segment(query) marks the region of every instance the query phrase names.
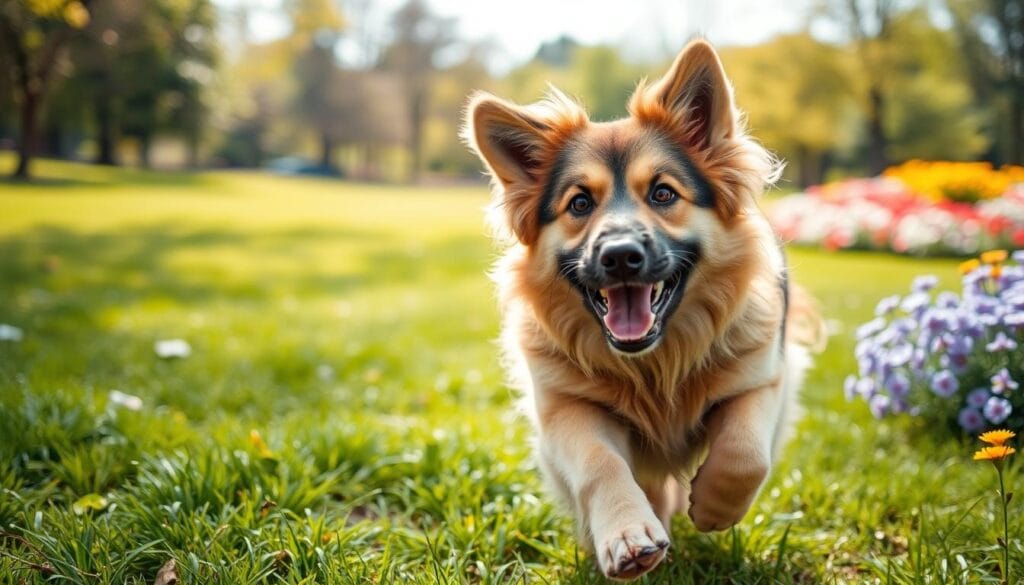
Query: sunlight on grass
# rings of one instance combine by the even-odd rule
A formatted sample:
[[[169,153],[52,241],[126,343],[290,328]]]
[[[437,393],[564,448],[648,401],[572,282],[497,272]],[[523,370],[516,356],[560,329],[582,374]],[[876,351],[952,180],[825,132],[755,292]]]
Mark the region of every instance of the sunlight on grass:
[[[0,341],[0,530],[0,582],[43,582],[50,574],[77,583],[148,583],[169,557],[187,582],[513,582],[522,580],[579,583],[602,582],[585,553],[577,550],[571,525],[545,497],[529,455],[528,428],[514,411],[493,344],[499,321],[486,271],[495,256],[482,221],[486,187],[405,188],[227,172],[188,176],[151,174],[43,161],[41,185],[4,185],[0,191],[0,322],[23,329],[22,342]],[[700,536],[684,518],[676,523],[671,560],[647,579],[649,583],[997,582],[995,509],[978,502],[992,481],[969,466],[971,445],[932,434],[913,420],[873,421],[862,403],[845,403],[841,380],[854,369],[852,329],[871,315],[878,297],[906,290],[915,273],[934,272],[951,288],[958,278],[954,261],[792,250],[794,276],[817,296],[835,334],[808,381],[800,430],[747,519],[733,532]],[[153,350],[156,340],[186,339],[193,351],[184,359],[160,359]],[[113,390],[142,398],[142,409],[133,411],[109,399]],[[93,494],[108,500],[103,510],[73,510],[73,503]],[[1024,571],[1016,540],[1009,562]],[[1020,475],[1012,463],[1005,476],[1011,486]],[[1020,534],[1019,515],[1011,520],[1010,534]]]

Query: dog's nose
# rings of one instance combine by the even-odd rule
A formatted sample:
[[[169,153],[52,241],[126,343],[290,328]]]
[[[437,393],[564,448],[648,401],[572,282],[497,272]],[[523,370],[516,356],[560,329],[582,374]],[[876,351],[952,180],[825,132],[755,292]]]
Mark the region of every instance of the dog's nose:
[[[646,258],[643,247],[640,243],[630,239],[620,239],[607,242],[602,246],[599,256],[599,261],[607,276],[624,280],[637,276],[644,266]]]

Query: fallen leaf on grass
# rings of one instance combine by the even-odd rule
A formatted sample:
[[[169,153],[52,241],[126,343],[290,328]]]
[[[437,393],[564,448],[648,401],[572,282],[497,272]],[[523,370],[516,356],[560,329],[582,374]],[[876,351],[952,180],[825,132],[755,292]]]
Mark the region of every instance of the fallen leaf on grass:
[[[81,515],[90,510],[100,511],[106,508],[108,504],[107,499],[101,495],[94,493],[90,493],[80,498],[74,502],[72,506],[73,512],[77,515]]]
[[[110,403],[114,404],[133,411],[138,411],[142,409],[143,405],[142,399],[137,396],[132,395],[115,390],[111,390],[108,394],[108,399]]]
[[[0,323],[0,341],[11,341],[18,342],[23,339],[23,332],[20,328],[7,324]]]
[[[180,583],[178,574],[176,570],[176,562],[174,559],[170,559],[160,568],[155,578],[154,585],[177,585]]]
[[[188,342],[182,339],[170,339],[166,340],[157,340],[154,345],[154,350],[158,357],[166,359],[175,358],[185,358],[191,355],[191,347]]]

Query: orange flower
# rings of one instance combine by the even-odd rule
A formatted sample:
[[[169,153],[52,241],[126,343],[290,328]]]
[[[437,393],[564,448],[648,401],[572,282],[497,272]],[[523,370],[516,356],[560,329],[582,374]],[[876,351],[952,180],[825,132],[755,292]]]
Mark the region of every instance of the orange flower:
[[[1004,445],[992,446],[984,447],[974,454],[973,459],[977,461],[1001,461],[1017,451],[1014,448]]]
[[[979,260],[975,259],[971,259],[963,262],[959,265],[959,271],[965,275],[980,267],[981,264]]]
[[[1016,436],[1015,432],[1003,429],[999,429],[986,432],[979,436],[979,439],[984,442],[994,446],[1002,446],[1009,440]]]
[[[996,265],[1006,261],[1008,254],[1006,250],[990,250],[981,254],[981,262],[992,265]]]

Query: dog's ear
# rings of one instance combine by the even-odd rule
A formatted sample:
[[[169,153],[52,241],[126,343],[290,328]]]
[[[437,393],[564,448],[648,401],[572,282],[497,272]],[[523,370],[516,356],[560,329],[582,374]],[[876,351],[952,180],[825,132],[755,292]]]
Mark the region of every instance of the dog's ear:
[[[476,152],[502,189],[496,204],[503,210],[510,228],[517,238],[526,245],[532,244],[539,235],[538,210],[543,179],[558,148],[573,129],[585,121],[585,114],[567,98],[553,90],[553,94],[545,101],[533,106],[519,106],[485,93],[473,95],[468,108],[462,136],[471,149]]]
[[[510,103],[486,93],[481,93],[472,98],[467,115],[467,126],[465,134],[470,146],[487,166],[493,176],[507,188],[536,180],[543,164],[543,155],[548,144],[546,133],[551,129],[540,119],[531,115],[527,109]]]
[[[726,77],[720,60],[710,44],[702,40],[695,40],[687,45],[677,57],[668,71],[660,80],[637,96],[650,105],[652,101],[672,115],[683,124],[682,135],[690,147],[704,149],[733,137],[737,130],[737,118],[731,86]]]

